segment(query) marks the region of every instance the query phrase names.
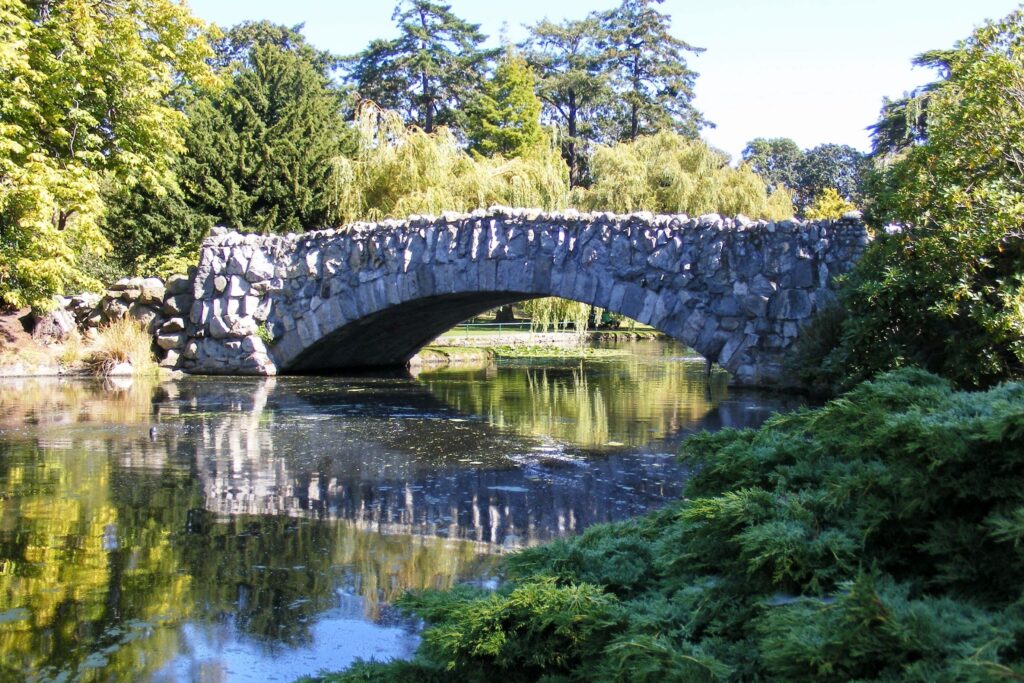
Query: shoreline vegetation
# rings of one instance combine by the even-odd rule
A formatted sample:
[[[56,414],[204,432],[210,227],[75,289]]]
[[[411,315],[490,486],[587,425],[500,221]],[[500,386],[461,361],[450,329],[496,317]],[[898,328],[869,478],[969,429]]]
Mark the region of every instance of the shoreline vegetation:
[[[884,374],[820,408],[776,416],[759,429],[696,434],[683,444],[682,459],[695,469],[684,497],[667,507],[626,522],[591,527],[579,535],[505,557],[502,585],[492,592],[469,586],[406,594],[397,605],[426,621],[421,644],[413,660],[387,663],[360,662],[347,671],[302,680],[335,683],[362,681],[703,681],[738,680],[837,681],[1016,680],[1024,673],[1024,594],[1019,580],[1024,571],[1024,519],[1019,496],[1024,487],[1024,383],[1008,383],[983,392],[956,391],[947,381],[920,370],[906,369]]]

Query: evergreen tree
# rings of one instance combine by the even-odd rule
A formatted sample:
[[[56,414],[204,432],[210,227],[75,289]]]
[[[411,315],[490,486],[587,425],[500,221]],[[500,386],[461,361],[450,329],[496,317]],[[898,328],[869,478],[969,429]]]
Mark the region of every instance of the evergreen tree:
[[[130,265],[141,256],[176,247],[194,247],[214,224],[263,232],[294,231],[337,224],[339,220],[335,199],[334,173],[338,157],[351,148],[353,134],[343,121],[339,90],[326,78],[324,63],[310,58],[314,54],[302,49],[284,49],[276,42],[264,43],[258,39],[241,52],[245,61],[230,60],[230,80],[223,89],[205,94],[188,108],[189,127],[185,135],[185,152],[178,157],[175,181],[148,185],[121,193],[115,200],[106,226],[125,265]]]
[[[343,60],[330,52],[316,48],[309,44],[302,32],[304,24],[289,27],[263,20],[242,22],[228,30],[220,39],[213,42],[212,47],[215,53],[214,66],[219,69],[226,69],[235,65],[243,67],[248,62],[252,48],[258,45],[271,45],[285,51],[296,53],[312,65],[325,76],[330,76],[334,70],[340,67]]]
[[[597,129],[595,125],[600,110],[608,101],[610,93],[602,64],[601,37],[600,23],[592,16],[584,20],[566,21],[560,24],[542,21],[531,29],[531,38],[523,45],[529,62],[539,75],[538,94],[544,106],[543,115],[545,120],[555,125],[559,131],[563,155],[570,170],[570,182],[574,187],[582,184],[585,173],[586,153],[588,145],[597,140]]]
[[[486,63],[495,53],[478,47],[485,39],[478,25],[464,21],[451,12],[450,5],[423,0],[401,0],[396,6],[392,18],[401,33],[397,39],[374,39],[365,50],[347,59],[348,72],[347,79],[355,85],[360,98],[374,100],[380,107],[401,111],[408,122],[414,123],[430,134],[439,124],[460,127],[462,122],[462,108],[480,86]]]
[[[598,15],[604,32],[605,49],[604,61],[615,95],[615,103],[606,122],[608,136],[616,140],[636,140],[638,136],[666,130],[673,130],[689,137],[697,137],[700,129],[708,124],[692,103],[697,73],[687,67],[684,53],[698,54],[705,51],[675,37],[670,33],[671,17],[656,10],[654,6],[665,0],[623,0],[619,7]]]
[[[467,110],[467,124],[466,128],[471,150],[487,156],[499,154],[507,158],[518,157],[544,143],[544,133],[540,123],[541,104],[535,93],[535,76],[523,57],[509,51],[498,66],[492,78],[485,82],[479,95],[472,100]]]

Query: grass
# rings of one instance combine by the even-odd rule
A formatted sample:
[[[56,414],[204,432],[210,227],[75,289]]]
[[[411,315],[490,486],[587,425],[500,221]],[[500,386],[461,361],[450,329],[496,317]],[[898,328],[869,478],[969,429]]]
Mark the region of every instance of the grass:
[[[108,324],[98,330],[95,340],[85,356],[84,364],[95,375],[107,375],[119,364],[128,363],[133,367],[133,374],[153,374],[158,370],[152,351],[152,338],[143,324],[133,319],[127,317]]]

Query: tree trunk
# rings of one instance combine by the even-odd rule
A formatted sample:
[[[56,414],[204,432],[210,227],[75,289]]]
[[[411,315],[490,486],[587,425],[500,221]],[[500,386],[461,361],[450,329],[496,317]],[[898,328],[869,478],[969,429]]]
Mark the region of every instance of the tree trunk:
[[[495,313],[495,323],[511,323],[516,321],[512,305],[506,305],[498,308]]]
[[[569,167],[570,177],[570,189],[580,185],[578,151],[576,138],[577,132],[577,119],[578,113],[575,101],[574,93],[570,93],[569,102],[569,112],[567,124],[567,128],[569,140],[566,146],[566,160]]]

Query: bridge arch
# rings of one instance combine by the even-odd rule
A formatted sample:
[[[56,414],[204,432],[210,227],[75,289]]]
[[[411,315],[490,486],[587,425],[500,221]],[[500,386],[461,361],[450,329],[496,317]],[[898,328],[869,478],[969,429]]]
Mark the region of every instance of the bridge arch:
[[[286,236],[259,236],[217,231],[203,245],[186,333],[189,338],[178,365],[188,372],[219,374],[272,374],[404,364],[424,344],[461,321],[496,306],[537,297],[556,296],[597,306],[655,327],[730,371],[739,385],[777,385],[784,382],[782,361],[805,323],[830,297],[834,278],[850,269],[869,240],[863,223],[853,214],[837,222],[753,222],[743,218],[557,213],[494,208],[469,214],[422,217]]]

